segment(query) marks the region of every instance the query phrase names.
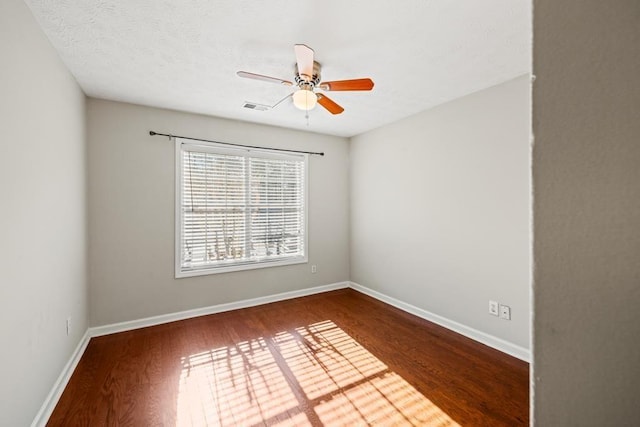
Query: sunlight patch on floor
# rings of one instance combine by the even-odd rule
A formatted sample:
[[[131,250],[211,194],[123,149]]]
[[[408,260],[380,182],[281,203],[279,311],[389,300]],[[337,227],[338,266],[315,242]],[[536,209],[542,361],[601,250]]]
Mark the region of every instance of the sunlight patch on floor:
[[[223,347],[184,358],[180,380],[177,417],[178,425],[252,425],[296,407],[298,403],[267,346],[264,339],[259,338],[248,342],[242,342],[230,347]]]
[[[451,418],[331,321],[325,321],[277,334],[273,337],[261,337],[182,358],[182,365],[177,406],[177,426],[268,425],[417,425],[458,426]]]

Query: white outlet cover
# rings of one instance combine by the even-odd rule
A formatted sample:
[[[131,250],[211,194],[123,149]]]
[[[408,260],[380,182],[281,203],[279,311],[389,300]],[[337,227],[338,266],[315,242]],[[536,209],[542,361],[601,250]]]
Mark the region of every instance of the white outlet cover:
[[[500,318],[507,320],[511,320],[510,307],[505,305],[500,305]]]

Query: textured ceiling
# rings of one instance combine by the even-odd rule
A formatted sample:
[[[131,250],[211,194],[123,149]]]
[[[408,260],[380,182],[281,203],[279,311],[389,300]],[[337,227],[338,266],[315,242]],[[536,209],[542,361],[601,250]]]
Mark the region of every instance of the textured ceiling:
[[[530,0],[407,0],[400,2],[384,0],[357,1],[251,0],[25,0],[54,46],[87,95],[94,97],[192,112],[342,136],[353,136],[464,95],[486,88],[530,71]],[[293,45],[302,42],[315,49],[315,59],[322,64],[322,80],[336,80],[369,77],[376,81],[372,92],[332,92],[328,95],[345,108],[344,114],[333,116],[319,106],[310,113],[308,123],[303,112],[286,101],[273,110],[257,111],[243,108],[244,101],[272,105],[291,92],[291,88],[271,83],[238,78],[235,71],[242,70],[292,80],[295,60]]]

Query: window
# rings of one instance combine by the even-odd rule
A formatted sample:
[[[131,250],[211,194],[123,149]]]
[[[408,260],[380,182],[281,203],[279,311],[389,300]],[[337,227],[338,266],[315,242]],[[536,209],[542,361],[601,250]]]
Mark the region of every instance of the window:
[[[306,262],[306,225],[307,205],[306,200],[307,154],[284,154],[268,150],[231,149],[191,142],[177,138],[176,146],[176,277],[183,277]]]

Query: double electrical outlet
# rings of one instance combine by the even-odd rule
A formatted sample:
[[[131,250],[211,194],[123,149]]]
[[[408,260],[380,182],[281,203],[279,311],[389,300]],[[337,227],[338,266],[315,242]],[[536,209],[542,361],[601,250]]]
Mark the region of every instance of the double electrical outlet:
[[[506,305],[500,304],[498,302],[490,300],[489,303],[489,312],[491,315],[498,316],[505,320],[510,320],[511,316],[510,307]]]

